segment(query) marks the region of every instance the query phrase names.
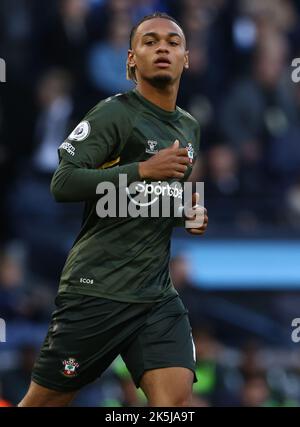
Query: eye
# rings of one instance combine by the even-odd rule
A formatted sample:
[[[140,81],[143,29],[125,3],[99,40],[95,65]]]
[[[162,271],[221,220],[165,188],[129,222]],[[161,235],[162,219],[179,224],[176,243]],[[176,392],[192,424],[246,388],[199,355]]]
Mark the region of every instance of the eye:
[[[173,46],[177,46],[180,44],[174,41],[170,41],[170,44]]]
[[[152,45],[156,42],[153,40],[148,40],[150,41],[146,41],[145,44],[148,45]]]

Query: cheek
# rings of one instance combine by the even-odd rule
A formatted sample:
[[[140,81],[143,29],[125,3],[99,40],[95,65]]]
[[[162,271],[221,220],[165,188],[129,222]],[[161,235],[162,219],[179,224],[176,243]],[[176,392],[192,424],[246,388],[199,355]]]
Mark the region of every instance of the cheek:
[[[137,60],[137,67],[140,72],[144,75],[151,75],[153,72],[153,68],[151,58],[149,54],[149,57],[146,56]]]
[[[186,62],[185,59],[185,57],[179,56],[178,60],[179,68],[183,68]]]
[[[150,55],[144,54],[145,55],[140,55],[137,57],[136,58],[136,62],[137,66],[140,70],[144,70],[148,68],[150,63]]]
[[[174,54],[172,60],[173,58],[173,67],[172,65],[173,70],[180,71],[182,71],[183,68],[185,63],[184,58],[183,56],[182,58],[182,54],[176,53],[178,54]]]

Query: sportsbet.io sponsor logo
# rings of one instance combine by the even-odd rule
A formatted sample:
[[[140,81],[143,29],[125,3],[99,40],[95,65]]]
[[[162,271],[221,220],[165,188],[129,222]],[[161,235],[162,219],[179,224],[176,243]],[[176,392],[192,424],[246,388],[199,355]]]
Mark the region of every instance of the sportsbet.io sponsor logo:
[[[133,197],[131,195],[128,187],[126,187],[126,192],[131,202],[137,206],[144,207],[149,206],[157,202],[160,196],[165,196],[177,198],[182,199],[183,188],[177,188],[177,183],[173,185],[159,181],[156,183],[146,183],[146,181],[141,182],[143,183],[138,183],[135,187],[136,192],[140,195],[146,200],[150,194],[152,196],[150,201],[145,201],[137,200]]]
[[[156,183],[146,183],[146,181],[141,182],[143,183],[138,183],[135,188],[136,188],[137,192],[141,193],[145,196],[154,194],[156,196],[171,196],[173,197],[182,199],[182,196],[183,190],[180,185],[181,184],[175,183],[176,184],[163,183],[160,180]],[[179,189],[178,187],[179,184]]]
[[[4,319],[0,318],[0,343],[5,343],[6,341],[6,323]]]
[[[128,185],[126,174],[119,174],[119,183],[117,187],[111,182],[103,182],[98,184],[96,192],[100,197],[96,205],[96,213],[101,218],[105,218],[109,217],[114,218],[118,217],[123,218],[130,217],[134,218],[141,217],[145,218],[147,217],[156,218],[160,217],[169,218],[179,218],[194,217],[194,220],[185,220],[185,227],[189,228],[202,227],[204,220],[204,209],[198,209],[195,213],[195,207],[192,206],[192,196],[193,192],[199,193],[200,197],[199,205],[204,206],[204,182],[196,182],[194,190],[192,182],[186,182],[183,184],[177,181],[171,183],[159,181],[155,182],[135,182]]]

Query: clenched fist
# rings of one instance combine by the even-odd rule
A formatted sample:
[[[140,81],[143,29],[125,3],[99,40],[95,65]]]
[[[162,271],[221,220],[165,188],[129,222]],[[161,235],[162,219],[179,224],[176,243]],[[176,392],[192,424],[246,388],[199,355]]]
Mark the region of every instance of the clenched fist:
[[[179,142],[177,139],[172,146],[165,149],[160,150],[157,154],[153,155],[150,159],[139,163],[139,172],[141,179],[165,180],[166,179],[173,178],[182,179],[187,169],[189,162],[188,153],[186,148],[179,148]]]
[[[202,206],[198,205],[199,199],[200,198],[199,193],[193,193],[192,198],[192,207],[189,211],[185,213],[185,216],[188,221],[186,223],[186,229],[190,234],[197,235],[201,235],[205,233],[208,224],[208,220],[207,209]]]

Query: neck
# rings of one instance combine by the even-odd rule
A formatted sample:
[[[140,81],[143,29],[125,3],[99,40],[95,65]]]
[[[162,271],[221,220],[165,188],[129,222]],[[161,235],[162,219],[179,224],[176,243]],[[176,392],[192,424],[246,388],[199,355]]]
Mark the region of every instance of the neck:
[[[176,107],[176,102],[179,85],[179,81],[177,84],[170,84],[165,87],[161,88],[156,87],[152,85],[147,81],[144,80],[137,83],[136,90],[145,98],[149,101],[161,108],[168,111],[174,111]]]

